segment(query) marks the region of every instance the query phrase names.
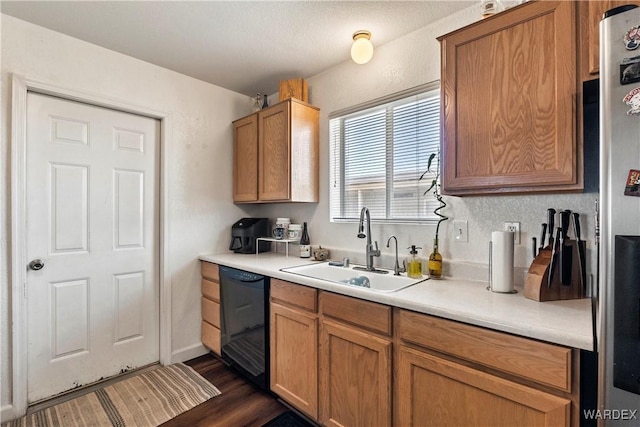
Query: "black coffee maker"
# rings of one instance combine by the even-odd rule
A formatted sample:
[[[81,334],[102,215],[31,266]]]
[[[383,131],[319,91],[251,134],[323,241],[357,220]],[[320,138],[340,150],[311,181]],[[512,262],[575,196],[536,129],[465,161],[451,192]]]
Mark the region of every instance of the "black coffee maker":
[[[243,218],[232,225],[232,235],[229,250],[232,250],[236,253],[247,254],[256,253],[256,239],[259,237],[271,237],[271,228],[269,218]],[[258,252],[266,252],[271,250],[271,242],[267,241],[260,241],[258,247]]]

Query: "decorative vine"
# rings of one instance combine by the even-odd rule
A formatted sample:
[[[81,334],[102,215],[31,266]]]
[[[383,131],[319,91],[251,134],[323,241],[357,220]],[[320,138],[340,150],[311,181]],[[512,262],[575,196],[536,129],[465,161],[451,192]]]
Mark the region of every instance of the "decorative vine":
[[[427,195],[432,189],[434,195],[436,199],[439,203],[439,206],[434,209],[434,214],[439,217],[437,224],[435,236],[438,240],[439,230],[440,224],[444,221],[448,220],[449,218],[440,212],[444,208],[448,205],[443,201],[443,197],[440,193],[440,185],[438,181],[440,176],[439,159],[438,155],[438,160],[435,172],[435,174],[430,186],[424,191],[423,195]],[[429,157],[427,166],[427,170],[420,176],[419,181],[423,179],[427,173],[434,173],[431,168],[433,161],[439,153],[432,153]]]

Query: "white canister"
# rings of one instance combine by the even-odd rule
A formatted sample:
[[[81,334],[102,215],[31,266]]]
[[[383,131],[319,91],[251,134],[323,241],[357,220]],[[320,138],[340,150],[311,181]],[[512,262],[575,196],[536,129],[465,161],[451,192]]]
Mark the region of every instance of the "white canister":
[[[281,225],[289,227],[287,226],[291,223],[290,218],[277,218],[276,222],[276,226],[277,226]]]
[[[302,233],[302,225],[300,224],[290,224],[289,226],[288,233],[288,237],[289,239],[299,241],[301,237]]]

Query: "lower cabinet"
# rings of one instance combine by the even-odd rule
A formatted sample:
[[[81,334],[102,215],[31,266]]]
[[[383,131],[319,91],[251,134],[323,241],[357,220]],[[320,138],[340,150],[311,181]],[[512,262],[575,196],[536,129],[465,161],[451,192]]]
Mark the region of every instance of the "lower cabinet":
[[[357,328],[330,320],[324,319],[321,326],[320,357],[320,387],[321,405],[320,420],[323,425],[332,426],[387,426],[391,424],[391,341]]]
[[[392,351],[391,332],[392,328],[390,307],[326,292],[320,292],[320,309],[318,309],[318,290],[272,278],[270,301],[270,322],[271,390],[293,406],[321,424],[336,426],[391,426],[391,369]]]
[[[329,426],[391,426],[391,378],[392,344],[391,339],[392,327],[390,307],[379,304],[321,291],[320,296],[321,334],[319,350],[320,354],[320,423]]]
[[[318,358],[317,354],[318,330],[318,319],[316,305],[316,290],[306,287],[272,279],[271,284],[270,321],[270,354],[271,358],[270,377],[270,389],[286,401],[316,421],[318,417]]]
[[[579,362],[574,363],[572,349],[406,310],[395,309],[396,329],[394,404],[394,426],[464,426],[469,425],[486,426],[579,426],[579,388],[577,371]]]
[[[201,273],[202,277],[201,284],[201,291],[202,295],[201,300],[201,340],[204,345],[215,353],[221,355],[221,338],[220,295],[219,272],[217,264],[201,261]]]
[[[564,347],[358,299],[278,280],[272,278],[270,304],[271,390],[297,409],[324,426],[486,426],[578,426],[580,422],[579,375],[579,359],[577,351]]]
[[[469,425],[514,426],[569,426],[571,401],[542,391],[513,382],[437,356],[401,345],[397,362],[397,386],[395,393],[397,407],[395,424],[399,426],[465,426]]]

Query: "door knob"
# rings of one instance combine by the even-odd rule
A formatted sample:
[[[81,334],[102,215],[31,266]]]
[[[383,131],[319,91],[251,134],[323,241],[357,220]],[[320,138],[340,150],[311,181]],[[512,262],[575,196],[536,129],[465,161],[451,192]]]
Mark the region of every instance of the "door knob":
[[[28,266],[31,270],[41,270],[45,265],[43,260],[41,259],[35,259],[31,261]]]

